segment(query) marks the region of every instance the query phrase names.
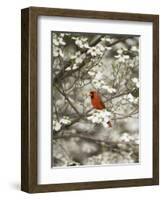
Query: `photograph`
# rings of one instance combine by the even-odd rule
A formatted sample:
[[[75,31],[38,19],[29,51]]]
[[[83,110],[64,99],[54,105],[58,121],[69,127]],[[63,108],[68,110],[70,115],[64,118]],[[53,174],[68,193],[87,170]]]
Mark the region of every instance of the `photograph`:
[[[51,34],[51,89],[52,145],[52,167],[87,166],[118,164],[133,164],[139,163],[139,139],[140,135],[139,130],[139,43],[140,35],[127,35],[92,33],[56,32],[52,31]]]

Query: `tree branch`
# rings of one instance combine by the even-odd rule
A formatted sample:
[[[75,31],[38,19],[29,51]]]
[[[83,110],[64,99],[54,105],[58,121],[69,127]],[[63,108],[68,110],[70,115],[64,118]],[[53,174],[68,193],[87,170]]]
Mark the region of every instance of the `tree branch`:
[[[67,100],[69,104],[73,109],[80,117],[81,114],[80,113],[69,99],[65,93],[63,92],[65,91],[62,91],[59,89],[60,88],[55,85],[56,89],[61,93],[59,94],[62,94],[66,100]]]
[[[126,93],[121,93],[117,95],[111,97],[105,100],[104,103],[108,103],[107,102],[119,97],[129,94],[131,92],[124,92]],[[92,108],[88,110],[87,109],[86,114],[87,114],[91,112],[94,108]]]
[[[88,136],[86,136],[82,134],[76,133],[78,134],[72,134],[58,135],[54,135],[53,138],[53,142],[55,142],[55,140],[64,139],[75,138],[79,138],[85,140],[89,141],[87,142],[92,142],[101,146],[107,148],[111,151],[115,151],[119,150],[120,151],[121,149],[120,145],[121,147],[121,143],[122,145],[126,143],[122,142],[115,142],[111,141],[111,142],[104,140],[98,139]],[[129,143],[131,144],[127,143],[126,151],[128,151],[128,147],[133,144]],[[124,152],[124,149],[123,150]]]
[[[74,70],[68,71],[69,72],[64,72],[64,70],[60,70],[62,71],[53,79],[53,83],[54,83],[60,80],[60,81],[64,79],[62,78],[66,78],[71,75],[85,66],[85,63],[83,62],[80,67]],[[107,47],[110,47],[116,45],[117,43],[125,41],[127,39],[131,38],[131,35],[130,37],[128,36],[124,37],[123,37],[112,43],[107,45]],[[97,42],[96,40],[95,43],[91,44],[91,46],[97,45],[101,40],[98,38]],[[91,56],[89,55],[88,59],[91,59]],[[66,69],[69,65],[69,63],[67,67],[66,65],[64,69]],[[83,53],[84,53],[88,50],[84,50]]]
[[[73,138],[78,137],[76,138],[84,139],[90,142],[91,142],[104,146],[111,148],[111,149],[118,148],[118,146],[116,142],[109,142],[105,140],[96,139],[92,137],[83,135],[81,134],[66,134],[64,135],[54,135],[53,138],[55,140],[62,139]]]
[[[85,118],[89,116],[89,113],[95,108],[92,108],[88,110],[84,113],[86,114],[81,114],[73,120],[72,119],[71,124],[65,125],[64,128],[67,128],[80,121],[80,120]],[[128,92],[124,93],[122,93],[114,96],[106,100],[105,100],[104,104],[105,103],[110,100],[117,98],[124,95],[128,94],[130,92],[126,93]],[[112,119],[110,120],[114,120],[116,119]]]

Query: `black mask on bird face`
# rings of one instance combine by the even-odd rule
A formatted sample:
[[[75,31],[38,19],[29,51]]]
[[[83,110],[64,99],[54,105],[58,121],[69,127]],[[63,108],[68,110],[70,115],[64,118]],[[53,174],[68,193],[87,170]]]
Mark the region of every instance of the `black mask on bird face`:
[[[93,98],[94,97],[94,93],[96,92],[92,91],[90,93],[90,97]]]

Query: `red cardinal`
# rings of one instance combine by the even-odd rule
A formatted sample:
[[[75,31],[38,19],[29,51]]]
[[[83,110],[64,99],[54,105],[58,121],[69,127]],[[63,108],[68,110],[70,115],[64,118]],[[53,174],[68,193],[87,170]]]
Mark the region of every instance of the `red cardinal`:
[[[101,99],[100,95],[95,91],[91,91],[90,93],[91,101],[93,108],[100,110],[106,109],[105,108],[105,106]],[[110,121],[106,122],[108,123],[109,127],[112,127],[112,125]]]

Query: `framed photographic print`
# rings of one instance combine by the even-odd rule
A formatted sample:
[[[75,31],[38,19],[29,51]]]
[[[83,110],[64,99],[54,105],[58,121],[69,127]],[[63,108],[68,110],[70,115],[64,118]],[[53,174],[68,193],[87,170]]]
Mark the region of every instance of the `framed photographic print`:
[[[22,52],[21,56],[22,62],[22,92],[21,155],[22,162],[21,169],[21,190],[31,193],[89,189],[155,185],[159,185],[159,16],[148,14],[124,13],[46,8],[31,7],[22,10],[21,15],[22,23],[21,42]]]

